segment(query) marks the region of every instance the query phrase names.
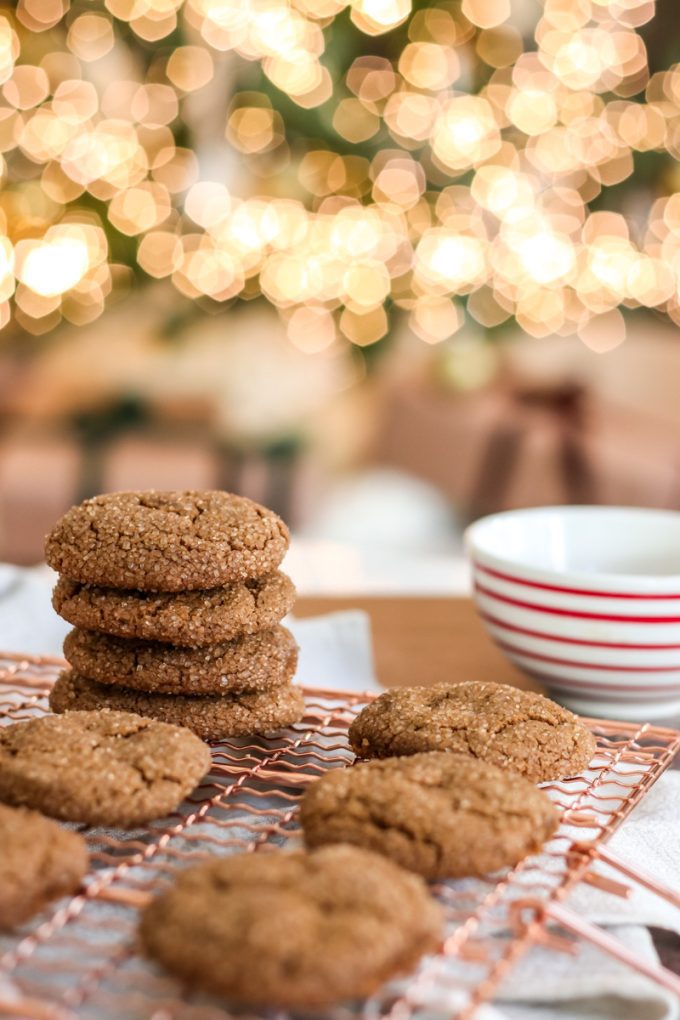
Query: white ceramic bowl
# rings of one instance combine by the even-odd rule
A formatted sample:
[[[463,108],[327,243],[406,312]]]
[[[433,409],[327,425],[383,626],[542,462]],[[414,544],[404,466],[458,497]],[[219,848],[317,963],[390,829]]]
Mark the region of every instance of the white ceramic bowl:
[[[465,541],[472,564],[475,599],[479,613],[495,642],[520,669],[540,680],[562,701],[579,713],[629,720],[655,719],[680,712],[680,512],[647,509],[571,506],[508,511],[480,519],[468,528]]]

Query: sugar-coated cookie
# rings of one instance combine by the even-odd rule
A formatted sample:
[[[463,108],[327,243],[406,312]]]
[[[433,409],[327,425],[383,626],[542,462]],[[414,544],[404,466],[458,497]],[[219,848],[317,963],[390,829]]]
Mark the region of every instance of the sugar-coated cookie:
[[[210,749],[187,729],[154,721],[129,712],[113,711],[78,711],[42,717],[0,728],[0,801],[16,806],[25,806],[63,820],[94,825],[131,827],[164,815],[175,808],[194,789],[211,765]]]
[[[88,851],[84,840],[78,833],[67,830],[35,811],[0,805],[0,930],[9,930],[23,923],[42,910],[50,901],[75,892],[88,869]]]
[[[145,492],[118,492],[97,496],[71,508],[57,523],[46,539],[45,554],[49,565],[66,576],[80,582],[107,587],[172,592],[214,588],[268,575],[278,567],[288,547],[289,533],[284,523],[275,513],[246,498],[222,491],[149,491]]]
[[[101,587],[82,583],[64,576],[60,577],[53,593],[52,604],[57,613],[76,627],[97,631],[124,638],[135,638],[158,641],[184,647],[195,648],[230,641],[242,636],[273,628],[292,609],[295,598],[295,588],[289,577],[280,570],[261,578],[249,580],[222,588],[182,592],[149,592]]]
[[[429,879],[479,876],[516,863],[529,854],[538,851],[558,826],[558,814],[547,795],[520,775],[466,755],[436,751],[366,762],[347,768],[334,768],[308,787],[301,804],[301,821],[307,846],[315,847],[331,843],[349,843],[372,849]]]
[[[292,1008],[319,1007],[342,1000],[367,997],[392,976],[410,972],[423,954],[436,949],[441,938],[442,913],[421,879],[376,854],[351,846],[333,846],[310,852],[245,854],[219,858],[182,872],[171,889],[160,894],[143,913],[139,932],[144,950],[179,978],[238,1004]]]
[[[215,741],[231,737],[265,735],[286,727],[300,720],[304,714],[304,698],[300,687],[286,683],[267,691],[236,694],[193,696],[148,693],[96,682],[70,670],[62,673],[51,691],[49,701],[51,709],[57,713],[73,710],[92,710],[109,709],[126,712],[134,712],[149,719],[154,719],[190,729],[203,740]]]
[[[352,747],[361,758],[382,758],[435,750],[458,751],[520,773],[536,783],[574,775],[588,765],[596,748],[595,738],[574,714],[539,694],[500,684],[471,682],[395,689],[387,691],[361,711],[350,727],[349,736]]]
[[[157,642],[113,637],[98,632],[75,629],[66,636],[63,653],[77,673],[102,683],[155,693],[205,695],[249,691],[265,691],[290,681],[294,675],[297,663],[297,644],[288,630],[281,625],[271,630],[196,649],[181,648]]]

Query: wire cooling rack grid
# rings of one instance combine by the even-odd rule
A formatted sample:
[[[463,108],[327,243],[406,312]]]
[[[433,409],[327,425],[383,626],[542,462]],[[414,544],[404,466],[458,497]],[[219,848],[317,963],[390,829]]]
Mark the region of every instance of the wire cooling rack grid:
[[[212,854],[265,851],[273,847],[299,845],[297,808],[305,786],[331,768],[347,766],[354,760],[346,738],[350,722],[372,696],[307,689],[307,714],[301,723],[269,739],[220,741],[213,745],[213,770],[175,814],[134,831],[83,830],[91,851],[91,867],[81,894],[57,903],[18,932],[0,937],[0,1015],[40,1020],[224,1020],[231,1015],[219,1002],[190,991],[143,959],[134,944],[138,912],[152,894],[171,881],[175,872]],[[603,845],[672,761],[680,746],[680,732],[650,726],[587,720],[598,738],[598,751],[587,773],[544,787],[562,812],[561,827],[541,854],[527,859],[510,871],[486,878],[438,884],[433,889],[447,913],[447,937],[441,955],[427,958],[413,977],[390,984],[369,1002],[330,1010],[333,1020],[430,1018],[437,1015],[466,1020],[489,998],[522,954],[537,944],[568,952],[578,952],[578,934],[680,995],[680,979],[669,972],[636,959],[607,933],[574,915],[560,903],[579,880],[591,881],[615,895],[627,895],[630,886],[598,875],[591,868],[598,857],[680,906],[680,898],[618,859]],[[61,660],[0,653],[0,723],[6,724],[46,714],[48,691],[63,664]]]

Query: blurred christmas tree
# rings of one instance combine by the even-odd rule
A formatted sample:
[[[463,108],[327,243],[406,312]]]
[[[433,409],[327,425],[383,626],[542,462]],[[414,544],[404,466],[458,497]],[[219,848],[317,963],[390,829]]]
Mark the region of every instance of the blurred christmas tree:
[[[513,319],[532,336],[578,333],[593,349],[608,349],[626,335],[621,308],[655,307],[679,322],[680,236],[680,70],[668,48],[673,37],[671,0],[655,19],[654,0],[502,0],[414,3],[402,0],[163,0],[24,0],[0,9],[0,136],[4,187],[0,199],[0,320],[42,335],[62,320],[86,324],[102,314],[109,294],[140,278],[168,278],[188,300],[218,308],[263,294],[285,317],[290,342],[309,354],[329,347],[339,334],[363,347],[388,334],[390,308],[402,309],[416,334],[431,344],[455,334],[467,316],[489,329]],[[653,47],[651,70],[643,34]]]

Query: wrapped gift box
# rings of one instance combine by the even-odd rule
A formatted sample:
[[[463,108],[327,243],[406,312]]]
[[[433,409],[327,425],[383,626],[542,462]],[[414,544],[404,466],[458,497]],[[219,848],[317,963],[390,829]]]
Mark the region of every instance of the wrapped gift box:
[[[39,436],[17,433],[6,436],[0,444],[0,559],[29,565],[41,560],[43,539],[58,517],[71,504],[73,493],[77,492],[80,469],[80,454],[74,443],[60,437]]]
[[[424,382],[399,386],[389,398],[374,455],[376,460],[410,471],[438,486],[468,521],[486,513],[526,506],[567,503],[599,503],[667,507],[680,507],[680,429],[669,427],[668,421],[638,412],[593,395],[576,383],[524,388],[515,383],[499,384],[474,393],[453,393]]]
[[[0,443],[0,560],[29,565],[42,561],[44,537],[61,514],[77,501],[103,491],[159,488],[221,488],[237,492],[273,507],[292,526],[303,524],[318,491],[318,473],[315,460],[294,442],[269,449],[244,449],[229,446],[209,432],[148,427],[83,442],[83,437],[65,429],[63,423],[52,433],[44,427],[27,432],[9,431]]]

